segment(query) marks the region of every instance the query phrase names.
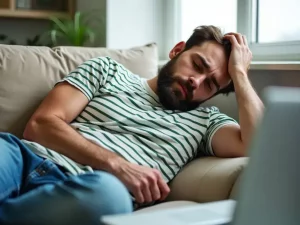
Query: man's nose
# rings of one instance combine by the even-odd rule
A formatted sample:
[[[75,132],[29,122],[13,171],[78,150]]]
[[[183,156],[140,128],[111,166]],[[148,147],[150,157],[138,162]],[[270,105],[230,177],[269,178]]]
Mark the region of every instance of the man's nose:
[[[199,88],[199,87],[204,80],[205,78],[205,76],[198,76],[196,77],[192,76],[190,77],[189,77],[188,81],[190,85],[194,90],[198,88]]]

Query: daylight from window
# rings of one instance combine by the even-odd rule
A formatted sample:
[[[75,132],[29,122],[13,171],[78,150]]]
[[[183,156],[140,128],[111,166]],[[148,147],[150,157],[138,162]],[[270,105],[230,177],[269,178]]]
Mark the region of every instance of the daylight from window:
[[[259,3],[258,36],[258,42],[261,43],[272,42],[293,41],[300,40],[300,0],[260,0]]]
[[[193,29],[200,25],[215,25],[221,28],[223,32],[236,32],[237,28],[237,0],[181,0],[181,36],[182,40],[187,40],[192,33]]]

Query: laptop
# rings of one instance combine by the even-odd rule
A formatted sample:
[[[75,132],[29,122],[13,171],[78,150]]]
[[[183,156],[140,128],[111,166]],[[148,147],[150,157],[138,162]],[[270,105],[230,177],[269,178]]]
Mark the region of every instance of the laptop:
[[[179,208],[162,210],[154,212],[109,216],[104,216],[101,221],[109,225],[132,225],[136,224],[151,225],[167,224],[178,225],[219,225],[223,224],[238,225],[296,225],[300,224],[300,116],[300,88],[269,87],[264,92],[265,112],[262,120],[258,127],[248,151],[250,158],[249,163],[243,175],[237,202],[230,200],[214,202]]]

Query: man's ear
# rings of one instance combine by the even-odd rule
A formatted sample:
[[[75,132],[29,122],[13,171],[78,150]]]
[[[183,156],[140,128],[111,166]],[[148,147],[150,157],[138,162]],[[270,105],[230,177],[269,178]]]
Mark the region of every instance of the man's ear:
[[[184,50],[185,46],[185,42],[184,41],[180,41],[182,42],[177,43],[170,52],[169,54],[169,58],[171,59],[173,58],[178,54]]]

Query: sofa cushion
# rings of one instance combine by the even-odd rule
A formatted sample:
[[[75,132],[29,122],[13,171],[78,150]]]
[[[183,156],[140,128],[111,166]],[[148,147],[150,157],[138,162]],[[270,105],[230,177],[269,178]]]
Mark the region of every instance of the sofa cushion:
[[[248,161],[248,157],[232,158],[204,157],[199,157],[201,158],[195,159],[185,166],[172,182],[169,184],[171,191],[167,198],[168,201],[187,200],[201,203],[215,201],[224,200],[229,198],[235,198],[238,192],[238,188],[239,184],[236,184],[237,179],[240,175],[246,166]]]
[[[119,50],[100,48],[57,47],[53,49],[46,47],[36,47],[20,46],[0,45],[0,132],[10,132],[21,138],[26,124],[30,117],[43,99],[58,81],[83,62],[91,58],[101,56],[109,56],[128,68],[134,73],[146,78],[150,78],[156,75],[158,58],[157,53],[157,47],[154,43],[149,45],[123,50]]]
[[[99,48],[77,47],[57,47],[52,49],[55,51],[67,61],[69,69],[73,68],[82,63],[88,59],[100,56],[109,56],[113,59],[122,64],[128,69],[134,73],[139,75],[145,78],[151,78],[157,74],[158,62],[158,58],[157,47],[155,43],[153,43],[140,47],[136,47],[129,49],[119,50],[115,49]]]

